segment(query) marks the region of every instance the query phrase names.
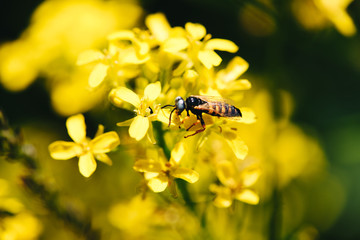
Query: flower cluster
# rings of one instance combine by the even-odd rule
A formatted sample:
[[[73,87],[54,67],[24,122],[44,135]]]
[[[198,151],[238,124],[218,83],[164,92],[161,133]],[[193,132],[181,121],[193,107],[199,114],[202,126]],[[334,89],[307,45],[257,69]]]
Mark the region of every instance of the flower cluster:
[[[137,157],[133,169],[143,175],[147,187],[155,192],[163,192],[168,186],[176,191],[174,179],[179,178],[191,183],[197,182],[200,177],[196,169],[204,146],[214,144],[214,141],[221,141],[228,147],[218,150],[224,161],[230,162],[236,166],[242,165],[249,150],[237,130],[240,125],[254,123],[256,118],[252,110],[240,105],[244,90],[250,89],[252,84],[246,79],[242,79],[241,75],[248,69],[248,63],[237,55],[225,67],[221,68],[222,59],[216,51],[237,52],[238,48],[236,44],[229,40],[214,38],[208,33],[203,25],[196,23],[186,23],[184,27],[171,27],[164,15],[159,13],[147,16],[145,23],[148,29],[121,30],[108,35],[108,47],[104,50],[90,49],[81,53],[76,61],[79,66],[93,66],[88,81],[89,87],[93,89],[104,87],[108,89],[108,99],[116,107],[134,112],[134,116],[117,124],[121,127],[127,126],[129,136],[137,143],[138,152],[147,149],[143,156]],[[67,124],[69,134],[75,143],[59,141],[49,145],[51,156],[56,159],[67,159],[79,155],[79,166],[81,174],[88,177],[95,171],[96,165],[94,157],[106,163],[110,162],[104,153],[114,149],[120,142],[115,131],[103,134],[90,141],[85,138],[83,115],[69,117]],[[213,101],[222,103],[229,98],[232,104],[241,108],[242,117],[232,118],[213,117],[207,114],[182,116],[177,110],[172,116],[169,109],[162,109],[162,105],[172,105],[177,95],[185,98],[191,95],[210,96]],[[242,192],[241,197],[234,197],[242,201],[253,204],[258,204],[258,194],[249,190],[243,191],[241,186],[229,185],[221,179],[237,177],[232,173],[224,171],[220,179],[225,188],[235,188]],[[236,174],[242,174],[242,181],[250,182],[247,175],[237,170]],[[219,166],[218,161],[211,161],[216,173]],[[223,195],[221,190],[215,190],[213,185],[210,190],[218,195]],[[231,205],[227,202],[216,206],[227,207]],[[197,124],[201,120],[205,120],[203,124]],[[154,127],[154,122],[160,123]],[[254,183],[258,180],[252,177]],[[195,136],[189,139],[184,137]]]

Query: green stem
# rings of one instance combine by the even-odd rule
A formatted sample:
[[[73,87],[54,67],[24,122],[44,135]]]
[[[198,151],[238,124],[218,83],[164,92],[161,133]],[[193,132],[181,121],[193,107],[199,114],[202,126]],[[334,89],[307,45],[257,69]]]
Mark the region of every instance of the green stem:
[[[164,131],[162,128],[162,123],[157,121],[155,121],[152,123],[155,131],[155,135],[157,142],[158,146],[162,148],[165,155],[168,160],[169,160],[171,156],[171,152],[167,146],[164,137]]]
[[[178,188],[180,191],[185,202],[187,207],[193,212],[195,212],[195,204],[192,200],[189,192],[187,188],[187,182],[181,179],[175,179],[176,185],[177,183]]]
[[[162,128],[162,123],[160,122],[154,121],[153,124],[154,129],[156,133],[155,133],[158,146],[162,148],[165,155],[168,160],[171,158],[171,152],[169,148],[167,146],[165,142],[164,135],[164,131]],[[189,192],[187,188],[187,182],[181,179],[175,179],[175,181],[182,196],[187,206],[190,210],[194,212],[195,210],[195,204],[192,200]]]

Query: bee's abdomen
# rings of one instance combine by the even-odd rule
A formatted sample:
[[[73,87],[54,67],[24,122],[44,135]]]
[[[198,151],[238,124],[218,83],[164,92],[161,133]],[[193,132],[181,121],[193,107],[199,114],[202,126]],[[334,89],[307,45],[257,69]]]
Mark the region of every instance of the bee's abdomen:
[[[224,102],[211,102],[213,103],[209,103],[209,108],[207,112],[209,114],[213,116],[228,117],[240,117],[242,116],[241,111],[237,108],[231,105]]]

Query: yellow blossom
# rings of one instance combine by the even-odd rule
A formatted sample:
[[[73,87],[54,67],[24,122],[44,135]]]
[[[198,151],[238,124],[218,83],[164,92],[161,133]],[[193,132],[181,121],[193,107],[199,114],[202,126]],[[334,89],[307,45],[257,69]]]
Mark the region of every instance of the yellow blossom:
[[[237,51],[238,47],[232,41],[224,39],[211,39],[211,34],[206,34],[206,30],[203,25],[196,23],[191,23],[189,22],[185,24],[185,29],[179,28],[172,28],[163,14],[157,13],[158,14],[149,15],[146,20],[146,24],[157,40],[159,41],[162,48],[165,52],[177,53],[184,50],[186,52],[187,56],[179,54],[185,61],[190,61],[190,65],[198,65],[199,62],[208,69],[221,64],[222,58],[214,51],[216,50],[225,51],[233,53]]]
[[[0,83],[6,88],[13,91],[19,91],[24,89],[32,83],[39,75],[48,77],[54,79],[59,71],[69,71],[69,64],[75,62],[77,55],[84,50],[103,44],[104,36],[117,29],[122,29],[134,26],[141,14],[141,8],[135,4],[130,2],[93,0],[89,1],[76,0],[68,1],[55,0],[51,1],[44,1],[36,10],[32,16],[31,24],[17,40],[7,43],[0,47]]]
[[[25,206],[16,198],[8,196],[9,184],[5,179],[0,179],[0,210],[2,213],[0,225],[0,239],[19,239],[28,240],[37,239],[41,233],[43,229],[43,227],[41,223],[32,213],[25,209]]]
[[[180,178],[190,183],[194,183],[198,181],[200,175],[195,171],[188,168],[184,168],[180,166],[180,161],[184,155],[185,151],[183,143],[179,142],[171,152],[171,159],[167,162],[162,156],[157,153],[149,159],[145,159],[137,160],[134,165],[134,169],[139,172],[143,173],[148,186],[152,191],[157,192],[161,192],[165,190],[169,185],[174,184],[174,178]]]
[[[260,169],[257,167],[249,167],[244,169],[240,172],[236,169],[233,163],[229,161],[224,161],[219,163],[216,167],[218,177],[220,181],[223,185],[221,186],[214,184],[210,185],[210,190],[216,194],[216,198],[214,200],[214,204],[218,207],[228,207],[232,205],[233,199],[236,199],[243,202],[254,205],[258,204],[259,200],[259,195],[249,188],[249,187],[253,186],[257,181],[260,175]]]
[[[78,65],[82,65],[91,63],[95,64],[89,76],[89,86],[92,88],[99,86],[107,76],[113,77],[114,82],[117,86],[118,79],[122,79],[126,80],[137,76],[139,72],[136,66],[144,63],[150,59],[149,53],[150,47],[146,41],[141,41],[137,36],[134,31],[126,30],[122,30],[113,33],[108,36],[109,46],[107,50],[103,52],[98,50],[90,49],[83,52],[78,56],[77,63]]]
[[[222,59],[214,50],[226,51],[232,53],[237,52],[238,48],[232,41],[224,39],[211,39],[211,34],[206,34],[206,30],[204,26],[200,24],[187,22],[185,25],[185,28],[188,34],[189,39],[190,43],[189,51],[190,51],[189,55],[193,56],[197,59],[208,69],[212,68],[213,66],[217,66],[221,64]]]
[[[149,139],[152,143],[156,143],[152,132],[152,126],[151,121],[157,120],[157,113],[152,111],[158,110],[154,104],[154,101],[157,99],[161,92],[161,87],[160,82],[156,82],[147,85],[144,90],[144,94],[141,99],[136,93],[129,89],[125,87],[119,87],[114,89],[110,92],[109,97],[113,104],[119,107],[122,107],[122,103],[125,102],[132,104],[135,108],[136,116],[133,118],[123,122],[116,124],[119,126],[129,126],[129,135],[133,138],[139,141],[147,134]]]
[[[340,33],[346,36],[351,36],[355,34],[356,32],[356,27],[348,13],[347,14],[346,9],[353,0],[314,0],[315,5],[319,8],[322,12],[335,26]]]
[[[216,75],[216,79],[215,83],[217,88],[220,92],[229,91],[235,92],[241,90],[247,90],[251,88],[251,83],[246,79],[239,79],[239,78],[243,73],[247,71],[249,64],[242,58],[237,56],[232,59],[228,64],[226,68],[218,71]]]
[[[303,25],[304,28],[311,30],[315,30],[322,29],[330,25],[329,23],[333,24],[338,31],[345,36],[352,36],[357,32],[356,27],[351,17],[346,10],[353,0],[294,0],[292,3],[292,10],[299,23]]]
[[[84,116],[81,113],[67,118],[66,124],[69,136],[73,139],[74,142],[60,141],[55,141],[49,145],[49,151],[52,158],[59,160],[67,160],[74,157],[79,157],[79,170],[82,175],[86,177],[90,177],[96,169],[97,164],[96,163],[95,158],[98,160],[110,165],[113,164],[111,160],[105,153],[109,152],[120,144],[120,140],[116,132],[112,131],[111,132],[103,133],[103,126],[100,125],[97,133],[94,139],[91,140],[86,137],[86,128]]]
[[[124,231],[129,235],[139,237],[144,235],[148,232],[150,228],[155,222],[154,216],[156,209],[156,205],[155,201],[148,196],[145,200],[141,195],[136,195],[130,202],[126,202],[119,203],[111,207],[109,212],[108,217],[112,225]],[[148,221],[151,217],[152,221]],[[136,231],[133,230],[136,229]]]

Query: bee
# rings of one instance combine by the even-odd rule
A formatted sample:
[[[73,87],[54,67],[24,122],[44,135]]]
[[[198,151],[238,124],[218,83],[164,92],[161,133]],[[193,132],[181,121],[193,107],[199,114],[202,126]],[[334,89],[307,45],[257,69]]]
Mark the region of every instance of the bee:
[[[175,111],[177,115],[181,115],[181,114],[185,109],[187,113],[187,118],[190,117],[189,111],[196,115],[198,121],[194,123],[186,129],[187,131],[200,122],[203,128],[198,130],[193,134],[184,137],[189,137],[197,134],[205,130],[205,123],[201,114],[205,113],[214,116],[230,118],[241,118],[242,116],[240,109],[228,103],[220,97],[208,96],[192,95],[184,100],[181,96],[176,97],[174,105],[166,105],[161,108],[170,107],[174,107],[170,114],[169,119],[169,127],[171,123],[171,114]]]

